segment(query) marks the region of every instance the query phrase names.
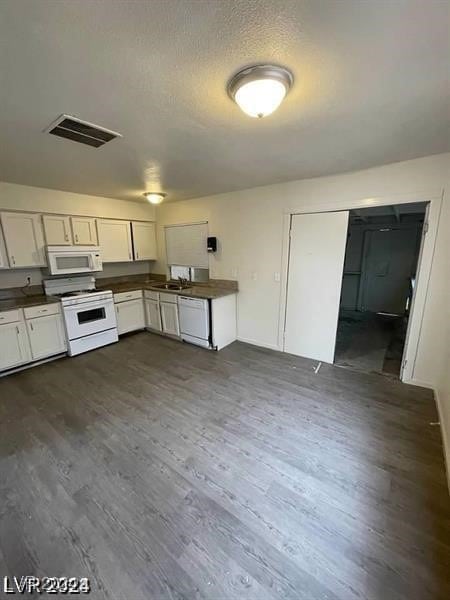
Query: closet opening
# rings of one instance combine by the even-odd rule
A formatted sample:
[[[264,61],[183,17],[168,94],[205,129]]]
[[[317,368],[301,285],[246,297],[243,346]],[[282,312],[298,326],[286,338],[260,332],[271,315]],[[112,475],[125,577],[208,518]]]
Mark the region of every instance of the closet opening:
[[[427,205],[425,201],[421,203],[380,206],[349,211],[349,217],[334,361],[336,365],[366,372],[374,372],[398,378],[401,377],[403,355],[412,301],[415,287]]]

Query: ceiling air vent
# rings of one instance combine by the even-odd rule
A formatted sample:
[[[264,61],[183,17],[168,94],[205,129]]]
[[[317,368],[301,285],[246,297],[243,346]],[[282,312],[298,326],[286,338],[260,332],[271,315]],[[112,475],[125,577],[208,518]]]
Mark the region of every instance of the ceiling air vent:
[[[118,137],[122,137],[121,134],[77,118],[69,115],[63,114],[44,131],[53,135],[65,138],[83,144],[98,148]]]

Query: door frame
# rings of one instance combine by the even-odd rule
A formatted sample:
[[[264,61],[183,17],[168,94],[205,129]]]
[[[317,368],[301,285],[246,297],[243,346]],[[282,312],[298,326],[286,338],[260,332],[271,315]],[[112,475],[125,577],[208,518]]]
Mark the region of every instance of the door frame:
[[[330,212],[343,211],[380,206],[424,202],[428,203],[425,214],[424,229],[418,260],[416,284],[412,300],[402,361],[402,367],[400,378],[402,382],[420,385],[414,378],[414,372],[421,332],[426,299],[428,290],[442,205],[443,189],[429,192],[385,196],[350,200],[344,205],[340,202],[330,202],[310,204],[300,207],[287,208],[284,212],[283,221],[281,274],[279,322],[278,333],[278,346],[281,351],[285,351],[284,336],[287,309],[287,291],[289,268],[291,217],[296,214]]]

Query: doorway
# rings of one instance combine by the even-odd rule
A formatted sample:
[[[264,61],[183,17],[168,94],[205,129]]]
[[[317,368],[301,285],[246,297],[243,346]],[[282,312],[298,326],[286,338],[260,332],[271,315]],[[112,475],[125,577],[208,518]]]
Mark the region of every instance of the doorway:
[[[400,377],[404,350],[412,299],[415,287],[418,263],[427,203],[421,203],[381,206],[349,211],[349,218],[335,351],[335,364],[342,367]]]

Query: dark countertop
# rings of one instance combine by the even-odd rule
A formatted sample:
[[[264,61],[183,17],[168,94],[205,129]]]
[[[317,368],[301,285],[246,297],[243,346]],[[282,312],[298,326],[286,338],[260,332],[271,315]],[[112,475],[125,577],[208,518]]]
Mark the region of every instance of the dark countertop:
[[[43,294],[38,295],[22,296],[23,297],[10,298],[2,300],[0,298],[0,312],[10,310],[30,307],[31,306],[35,306],[55,303],[60,301],[55,297],[47,296]]]
[[[161,283],[161,281],[131,282],[117,283],[101,285],[100,281],[97,279],[97,290],[111,290],[116,293],[139,290],[150,290],[160,292],[204,299],[215,299],[237,293],[237,290],[217,286],[199,285],[195,285],[190,288],[182,290],[166,290],[153,287],[155,283]],[[28,296],[19,296],[14,298],[0,299],[0,312],[10,310],[55,303],[60,301],[59,298],[42,294],[37,294]]]
[[[161,281],[131,282],[101,285],[97,279],[97,290],[106,289],[110,290],[114,293],[126,292],[140,290],[149,290],[159,292],[198,298],[205,299],[215,299],[237,293],[237,290],[223,287],[219,287],[204,285],[195,285],[187,289],[181,290],[168,290],[154,287],[154,283],[161,283]]]

